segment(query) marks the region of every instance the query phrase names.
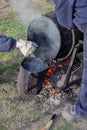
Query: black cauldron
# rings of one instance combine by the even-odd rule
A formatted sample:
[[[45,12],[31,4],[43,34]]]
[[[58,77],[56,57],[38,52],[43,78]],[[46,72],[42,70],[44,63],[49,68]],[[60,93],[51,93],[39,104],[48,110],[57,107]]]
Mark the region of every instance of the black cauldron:
[[[33,54],[33,55],[26,57],[24,59],[21,64],[25,69],[33,73],[41,72],[45,70],[49,67],[49,64],[53,61],[51,60],[67,57],[68,53],[69,55],[69,51],[71,55],[74,46],[73,43],[76,44],[77,44],[79,40],[83,40],[83,36],[82,32],[80,32],[74,25],[73,32],[71,31],[73,30],[69,30],[64,27],[63,27],[58,23],[55,12],[54,11],[49,13],[41,15],[41,16],[36,18],[30,22],[27,33],[27,40],[35,42],[38,46],[38,47]],[[70,51],[71,50],[71,53]]]

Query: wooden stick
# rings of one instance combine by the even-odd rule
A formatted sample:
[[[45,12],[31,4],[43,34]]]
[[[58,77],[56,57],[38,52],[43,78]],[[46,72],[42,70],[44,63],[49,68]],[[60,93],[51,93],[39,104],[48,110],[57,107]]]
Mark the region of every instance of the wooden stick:
[[[56,114],[54,114],[51,119],[47,124],[46,126],[41,129],[42,130],[50,130],[51,127],[53,123],[53,121],[56,116]]]

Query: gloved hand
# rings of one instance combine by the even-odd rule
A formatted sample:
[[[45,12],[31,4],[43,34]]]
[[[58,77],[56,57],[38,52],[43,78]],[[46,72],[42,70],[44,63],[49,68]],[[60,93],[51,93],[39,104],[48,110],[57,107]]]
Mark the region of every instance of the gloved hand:
[[[25,57],[26,56],[27,56],[32,54],[36,48],[37,46],[38,48],[37,44],[31,41],[26,41],[21,39],[17,41],[16,45],[17,49],[18,47],[19,49]]]

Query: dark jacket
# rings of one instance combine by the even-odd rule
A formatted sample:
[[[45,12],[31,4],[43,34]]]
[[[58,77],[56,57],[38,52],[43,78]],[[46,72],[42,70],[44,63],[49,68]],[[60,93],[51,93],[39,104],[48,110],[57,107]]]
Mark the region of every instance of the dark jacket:
[[[0,35],[0,52],[8,52],[13,51],[16,46],[16,40],[11,37],[8,37],[4,35]]]

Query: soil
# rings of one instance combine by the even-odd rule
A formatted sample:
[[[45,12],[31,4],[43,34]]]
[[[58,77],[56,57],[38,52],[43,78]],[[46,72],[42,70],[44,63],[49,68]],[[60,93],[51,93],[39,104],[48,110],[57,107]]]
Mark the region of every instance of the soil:
[[[6,17],[9,12],[10,12],[11,8],[11,3],[10,5],[9,0],[0,0],[0,18],[5,17]]]
[[[60,112],[64,110],[64,109],[75,101],[75,99],[74,97],[69,95],[68,100],[61,105],[48,110],[44,109],[42,105],[40,100],[38,100],[38,99],[35,93],[36,93],[36,90],[33,91],[28,94],[24,95],[20,95],[17,91],[17,90],[15,83],[16,79],[17,81],[18,72],[14,73],[16,74],[11,74],[7,72],[0,75],[1,78],[6,78],[7,76],[10,82],[5,82],[7,83],[0,84],[0,130],[40,130],[43,126],[47,124],[47,123],[50,119],[52,116],[54,112],[58,115],[56,120],[51,130],[59,130],[57,129],[65,130],[64,128],[60,128],[57,126],[63,126],[66,124],[71,126],[71,127],[67,129],[71,130],[75,129],[82,130],[87,130],[87,123],[85,122],[67,122],[61,117]],[[8,13],[9,12],[10,12],[12,8],[10,7],[12,6],[10,1],[8,0],[0,0],[0,18],[2,17],[6,17]]]

